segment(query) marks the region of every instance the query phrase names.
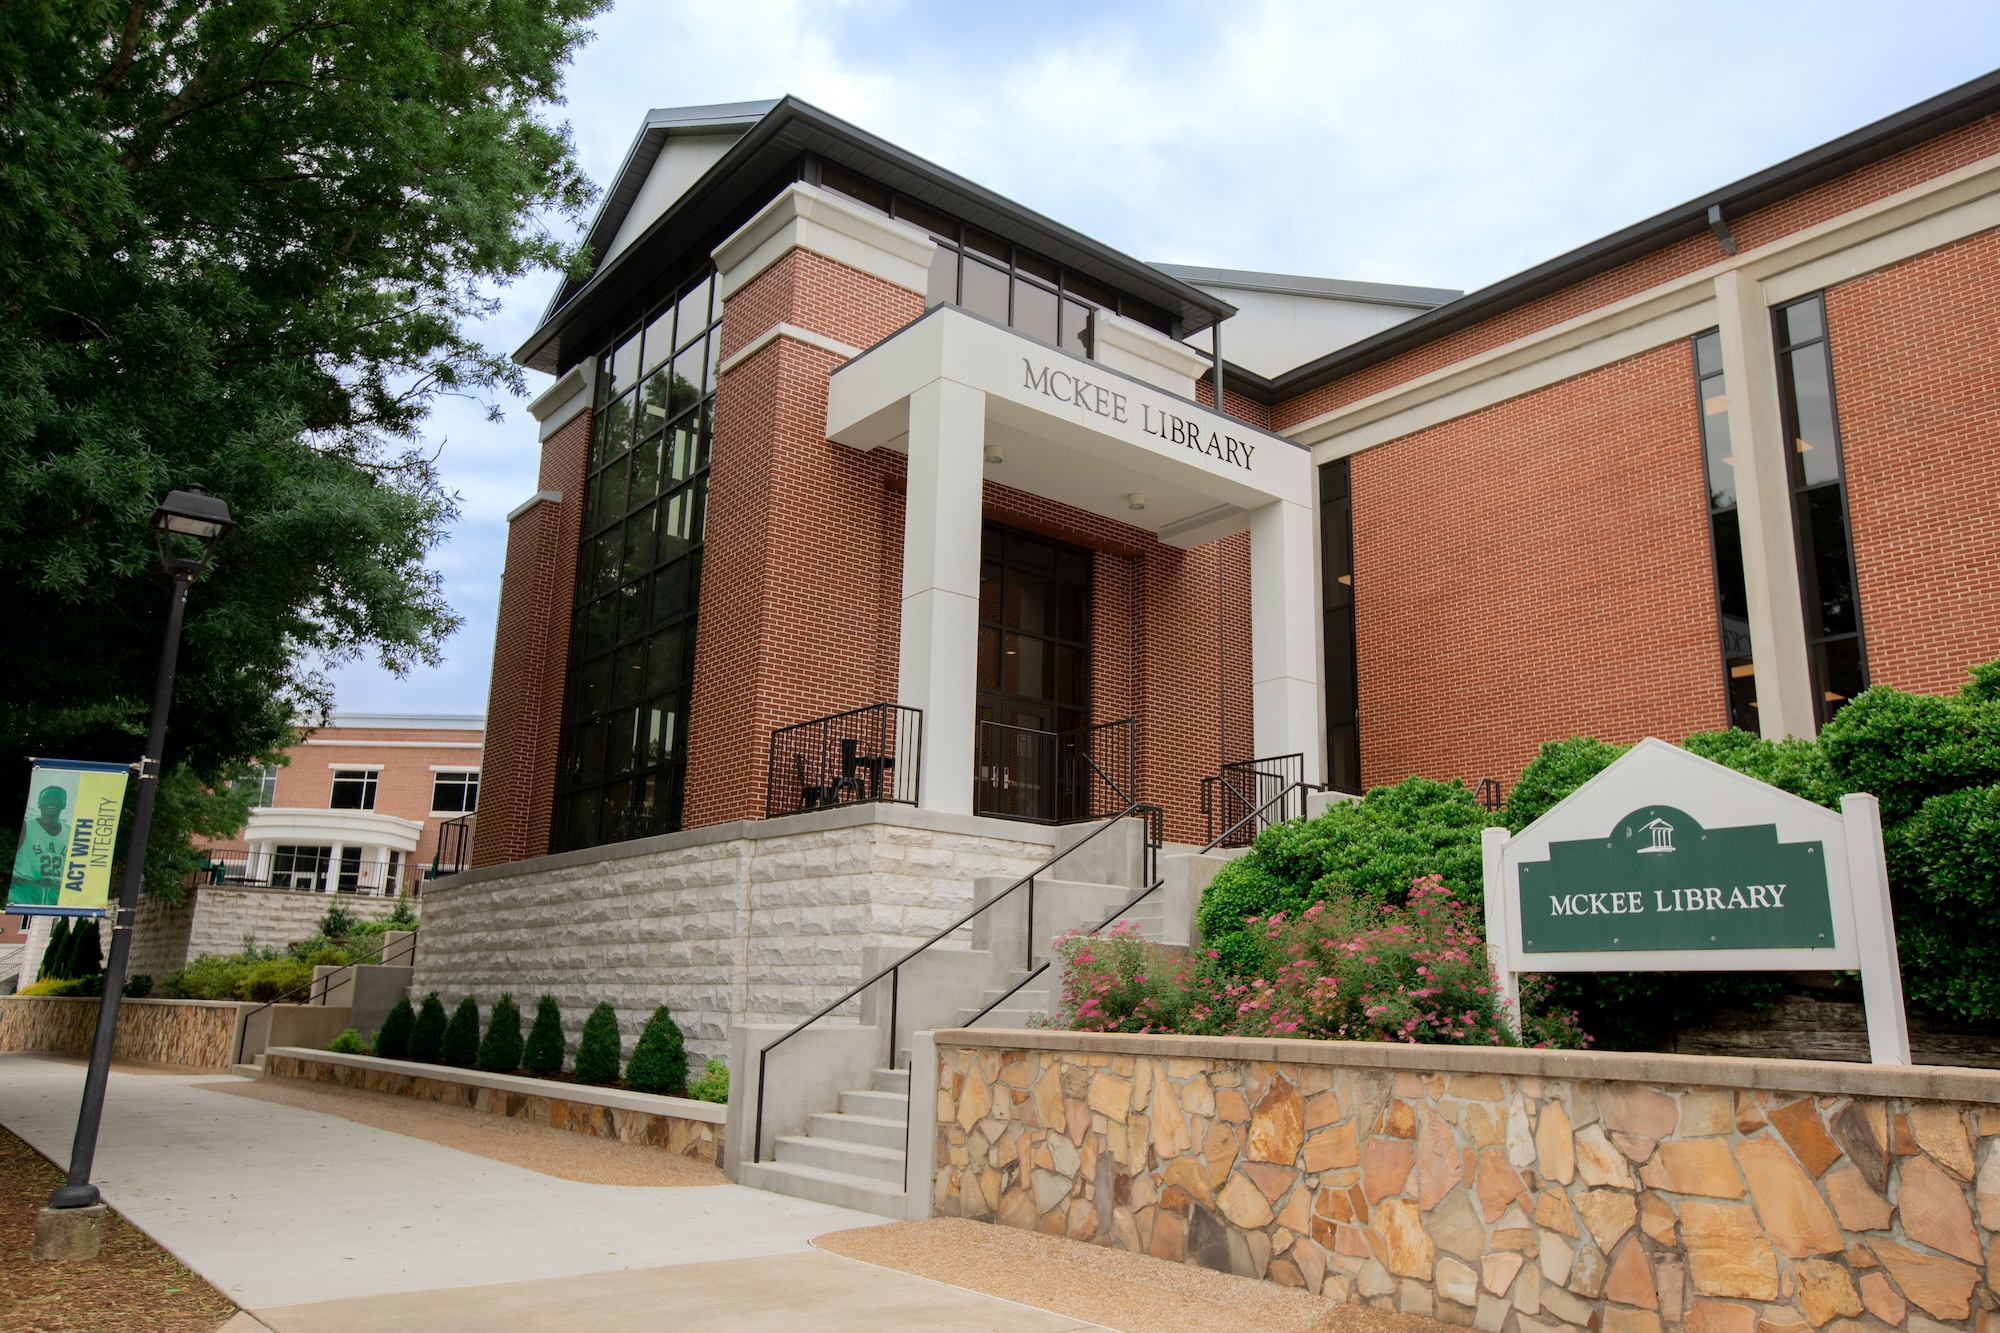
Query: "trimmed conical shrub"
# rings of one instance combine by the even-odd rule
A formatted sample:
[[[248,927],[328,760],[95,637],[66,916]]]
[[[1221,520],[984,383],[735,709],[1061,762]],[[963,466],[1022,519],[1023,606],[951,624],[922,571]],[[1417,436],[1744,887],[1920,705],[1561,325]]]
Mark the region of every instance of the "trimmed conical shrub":
[[[399,1060],[409,1058],[411,1042],[416,1021],[415,1010],[406,996],[395,1005],[385,1019],[376,1036],[374,1052],[377,1056]]]
[[[663,1005],[656,1009],[643,1030],[626,1071],[626,1085],[633,1090],[655,1094],[684,1095],[686,1090],[687,1060],[682,1032],[671,1017],[667,1006]]]
[[[80,977],[102,974],[104,968],[98,921],[81,917],[71,931],[67,976]]]
[[[620,1039],[615,1012],[608,1003],[600,1003],[591,1012],[582,1030],[575,1065],[575,1076],[578,1082],[593,1084],[609,1084],[617,1081],[622,1057]]]
[[[526,1042],[522,1063],[529,1073],[544,1075],[559,1073],[563,1065],[565,1046],[560,1013],[556,1000],[551,995],[543,995],[538,1002],[536,1017]]]
[[[419,1010],[412,1032],[409,1049],[409,1058],[416,1062],[432,1064],[440,1063],[447,1018],[437,992],[433,991],[426,996]]]
[[[69,950],[70,920],[66,917],[59,917],[52,926],[37,976],[37,980],[66,978],[69,974],[65,969]]]
[[[479,1009],[476,1000],[472,995],[466,995],[454,1011],[444,1032],[440,1061],[448,1067],[474,1068],[479,1053],[480,1037]]]
[[[477,1059],[478,1067],[488,1072],[511,1074],[521,1067],[523,1051],[520,1011],[511,994],[502,994],[494,1006],[485,1037],[478,1048]]]

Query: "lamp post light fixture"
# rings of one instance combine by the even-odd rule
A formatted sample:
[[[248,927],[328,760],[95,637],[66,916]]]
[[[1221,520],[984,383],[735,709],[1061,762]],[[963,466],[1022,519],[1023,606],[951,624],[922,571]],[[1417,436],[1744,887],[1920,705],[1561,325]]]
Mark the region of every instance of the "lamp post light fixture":
[[[66,1183],[54,1191],[43,1214],[91,1208],[99,1203],[99,1190],[90,1182],[111,1057],[154,808],[187,591],[191,583],[208,568],[215,544],[235,526],[226,504],[196,485],[168,493],[150,519],[164,568],[172,582],[166,632],[160,660],[146,751],[137,769],[138,785],[103,983],[103,992]],[[64,1257],[90,1257],[76,1252]]]

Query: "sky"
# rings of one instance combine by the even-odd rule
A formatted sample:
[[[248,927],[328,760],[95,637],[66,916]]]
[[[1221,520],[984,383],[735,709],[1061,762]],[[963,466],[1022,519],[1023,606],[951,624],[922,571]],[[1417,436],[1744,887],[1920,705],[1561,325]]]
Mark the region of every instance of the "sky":
[[[2000,67],[2000,6],[1956,3],[1424,3],[840,3],[836,0],[621,0],[596,20],[550,116],[570,124],[581,164],[596,183],[608,184],[647,109],[794,95],[1142,260],[1473,290]],[[497,423],[476,402],[441,401],[424,432],[463,514],[432,560],[465,626],[443,645],[444,663],[399,678],[369,661],[334,670],[337,711],[483,713],[508,512],[535,491],[538,444],[526,403],[550,381],[531,371],[528,396],[503,402]],[[476,330],[488,345],[510,352],[530,334],[556,283],[541,273],[498,293],[501,308]]]

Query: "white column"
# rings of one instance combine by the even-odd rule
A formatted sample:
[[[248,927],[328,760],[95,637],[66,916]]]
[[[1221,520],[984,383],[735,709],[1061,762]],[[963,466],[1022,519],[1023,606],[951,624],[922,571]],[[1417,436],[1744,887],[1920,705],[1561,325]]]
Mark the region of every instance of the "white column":
[[[1912,1063],[1877,798],[1869,794],[1850,794],[1841,799],[1845,842],[1871,1063],[1908,1065]]]
[[[923,710],[923,755],[919,800],[921,808],[969,814],[972,810],[976,684],[978,588],[981,533],[985,394],[952,381],[939,378],[911,394],[901,620],[898,702]]]
[[[1810,738],[1816,731],[1793,522],[1787,447],[1778,398],[1777,368],[1770,315],[1757,282],[1732,269],[1716,277],[1718,323],[1728,398],[1728,413],[1761,735],[1773,741],[1793,734]]]
[[[1277,500],[1251,512],[1251,584],[1253,727],[1256,758],[1302,752],[1306,782],[1322,781],[1321,716],[1322,700],[1317,668],[1321,619],[1316,606],[1312,512],[1305,504]]]

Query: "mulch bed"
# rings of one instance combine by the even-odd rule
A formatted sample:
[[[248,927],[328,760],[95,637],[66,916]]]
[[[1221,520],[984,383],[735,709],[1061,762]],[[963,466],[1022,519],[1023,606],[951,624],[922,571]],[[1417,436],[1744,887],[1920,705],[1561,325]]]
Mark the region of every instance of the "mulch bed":
[[[0,1128],[0,1333],[107,1333],[146,1329],[148,1333],[210,1333],[237,1312],[233,1303],[112,1212],[107,1216],[103,1248],[97,1258],[87,1262],[37,1263],[30,1260],[37,1212],[65,1175],[12,1133]]]

